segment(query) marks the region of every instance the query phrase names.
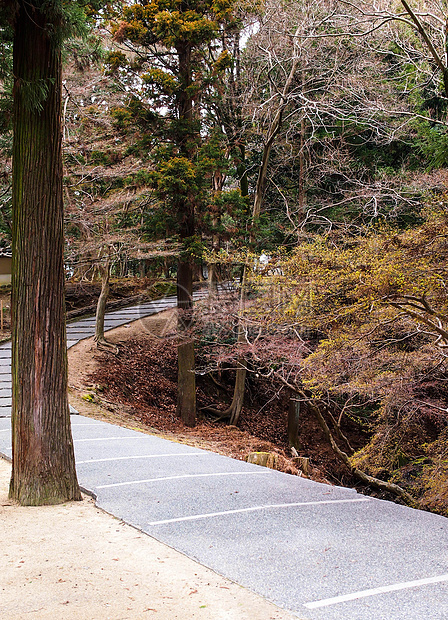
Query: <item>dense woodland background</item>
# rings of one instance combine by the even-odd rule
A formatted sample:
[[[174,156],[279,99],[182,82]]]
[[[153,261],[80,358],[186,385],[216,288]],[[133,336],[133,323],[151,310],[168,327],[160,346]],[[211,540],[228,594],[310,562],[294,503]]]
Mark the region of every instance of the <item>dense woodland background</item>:
[[[199,398],[196,414],[220,424],[230,421],[307,457],[330,480],[352,485],[356,479],[426,509],[448,514],[447,380],[448,158],[447,109],[448,79],[444,4],[399,2],[373,6],[359,2],[247,2],[154,0],[134,3],[85,3],[88,17],[79,29],[83,36],[66,40],[62,108],[66,237],[66,272],[69,290],[85,291],[94,282],[102,282],[103,295],[127,286],[123,279],[136,279],[129,292],[172,292],[176,280],[189,297],[192,276],[198,285],[209,286],[210,298],[191,312],[187,298],[181,301],[179,355],[194,356]],[[7,28],[3,28],[0,68],[0,219],[2,248],[9,248],[11,223],[11,70]],[[147,359],[136,345],[120,354],[139,361],[134,371],[144,374],[161,352]],[[163,350],[176,382],[173,339]],[[224,299],[215,292],[218,281],[235,283]],[[104,365],[118,363],[112,353],[105,356]],[[101,390],[117,389],[103,377]],[[330,445],[341,466],[327,458]],[[107,348],[103,333],[96,338]]]

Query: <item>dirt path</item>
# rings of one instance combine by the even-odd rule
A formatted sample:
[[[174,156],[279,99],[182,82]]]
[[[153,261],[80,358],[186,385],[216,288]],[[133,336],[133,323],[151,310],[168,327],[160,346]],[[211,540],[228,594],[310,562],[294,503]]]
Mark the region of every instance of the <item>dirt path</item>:
[[[85,497],[83,502],[44,507],[21,507],[13,504],[6,498],[10,474],[10,464],[0,458],[0,543],[3,559],[0,574],[0,618],[19,620],[25,619],[72,620],[134,620],[156,618],[161,620],[190,619],[219,620],[286,620],[291,616],[244,589],[96,508],[92,500]]]

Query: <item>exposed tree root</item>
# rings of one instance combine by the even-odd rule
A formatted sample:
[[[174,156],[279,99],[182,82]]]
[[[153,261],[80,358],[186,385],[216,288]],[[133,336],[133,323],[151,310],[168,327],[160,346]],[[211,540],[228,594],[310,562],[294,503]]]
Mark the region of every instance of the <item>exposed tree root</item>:
[[[319,408],[297,385],[291,384],[279,375],[281,382],[302,398],[306,403],[315,416],[334,452],[350,471],[353,475],[363,482],[380,490],[389,492],[401,498],[408,505],[412,507],[417,507],[415,499],[402,488],[398,485],[384,481],[371,476],[361,471],[357,467],[353,466],[348,455],[338,447],[326,422]]]
[[[209,373],[208,376],[217,387],[222,390],[228,393],[230,391],[229,388],[220,382],[214,377],[212,373]]]
[[[318,407],[308,399],[303,392],[299,392],[302,398],[306,399],[308,405],[316,417],[319,423],[334,452],[348,468],[354,476],[367,484],[384,491],[391,492],[405,501],[407,505],[415,507],[416,503],[413,497],[402,488],[395,484],[380,480],[365,473],[352,465],[350,461],[349,456],[338,447],[325,420],[322,415]]]
[[[202,407],[200,410],[211,414],[217,416],[213,421],[215,422],[225,420],[229,420],[229,425],[236,426],[241,412],[244,396],[244,387],[247,369],[241,364],[237,367],[234,392],[231,404],[226,410],[221,410],[210,407]],[[220,385],[213,379],[213,380],[220,388]]]
[[[97,337],[95,336],[94,340],[96,343],[97,348],[101,350],[111,350],[116,354],[120,353],[119,352],[119,347],[116,345],[108,341],[103,337]]]

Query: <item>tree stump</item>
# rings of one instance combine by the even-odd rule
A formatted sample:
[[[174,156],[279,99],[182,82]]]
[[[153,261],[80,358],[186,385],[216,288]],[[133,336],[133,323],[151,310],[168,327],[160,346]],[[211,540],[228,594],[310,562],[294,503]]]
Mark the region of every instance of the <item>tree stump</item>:
[[[268,452],[252,452],[247,455],[246,460],[249,463],[255,464],[261,466],[273,469],[277,469],[277,461],[278,459],[277,454]]]

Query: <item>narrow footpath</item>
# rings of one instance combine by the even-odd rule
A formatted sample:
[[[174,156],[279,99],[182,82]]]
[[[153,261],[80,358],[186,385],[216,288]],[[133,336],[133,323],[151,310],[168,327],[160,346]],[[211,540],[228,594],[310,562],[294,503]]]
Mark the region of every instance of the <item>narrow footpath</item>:
[[[74,414],[72,422],[78,477],[83,489],[94,496],[99,507],[224,576],[253,591],[304,620],[446,620],[448,616],[448,519],[361,495],[350,489],[326,485],[231,459],[223,456]],[[10,416],[11,408],[10,342],[0,346],[0,455],[11,458]],[[175,297],[106,314],[106,329],[111,329],[176,305]],[[68,325],[68,347],[94,334],[94,319],[85,319]]]

